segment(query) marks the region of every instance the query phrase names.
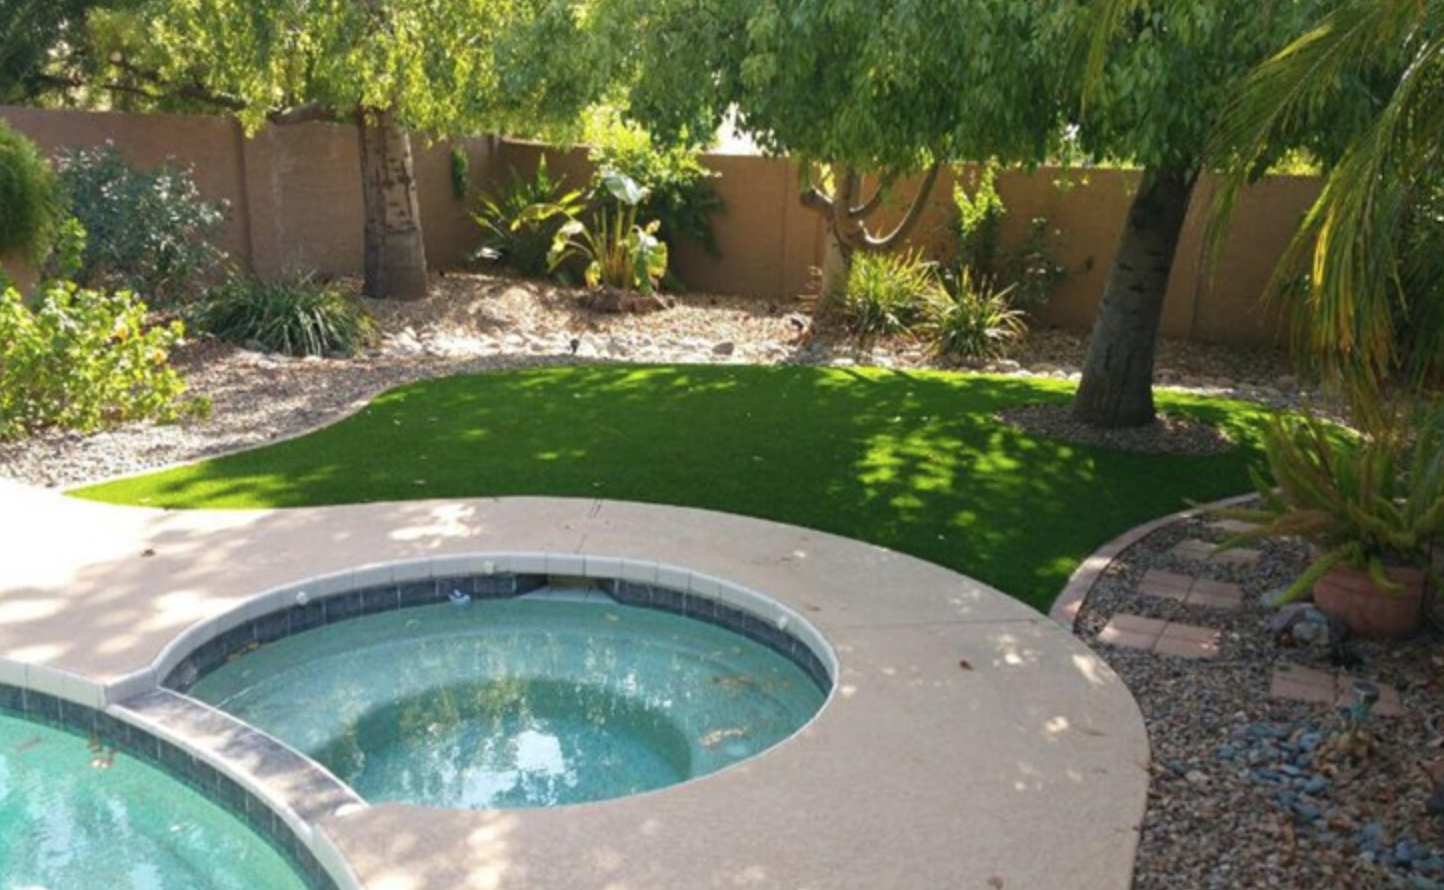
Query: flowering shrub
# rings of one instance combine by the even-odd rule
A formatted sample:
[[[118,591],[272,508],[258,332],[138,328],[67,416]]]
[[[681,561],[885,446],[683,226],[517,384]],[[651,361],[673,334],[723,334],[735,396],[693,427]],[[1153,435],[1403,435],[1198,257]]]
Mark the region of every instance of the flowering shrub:
[[[145,419],[172,421],[183,411],[202,414],[209,408],[205,400],[179,401],[185,385],[169,362],[169,349],[184,335],[181,322],[146,328],[147,307],[128,292],[111,293],[82,289],[73,283],[47,283],[30,306],[13,287],[0,295],[0,439],[18,438],[45,428],[60,427],[85,432],[127,421]]]

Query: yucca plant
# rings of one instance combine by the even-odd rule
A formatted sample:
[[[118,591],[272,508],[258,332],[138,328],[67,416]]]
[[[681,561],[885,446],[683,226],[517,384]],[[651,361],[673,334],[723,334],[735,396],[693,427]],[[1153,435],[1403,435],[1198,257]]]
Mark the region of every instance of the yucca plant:
[[[239,277],[212,292],[198,314],[199,325],[205,330],[227,340],[243,345],[256,344],[266,351],[294,356],[319,356],[350,355],[376,341],[376,328],[357,301],[335,287],[318,285],[308,279],[275,283]]]
[[[854,258],[845,289],[833,296],[834,308],[843,324],[856,336],[895,335],[909,332],[922,317],[925,306],[942,292],[937,265],[925,259],[919,250],[893,254],[861,253]]]
[[[1390,568],[1410,567],[1429,571],[1432,548],[1444,538],[1444,410],[1437,406],[1431,409],[1408,408],[1392,409],[1393,423],[1371,422],[1368,435],[1349,432],[1311,415],[1274,415],[1264,437],[1270,479],[1255,471],[1253,480],[1264,505],[1260,509],[1221,511],[1227,517],[1254,523],[1257,527],[1225,543],[1226,548],[1265,537],[1288,536],[1300,538],[1315,546],[1317,555],[1305,572],[1276,599],[1281,604],[1299,598],[1338,565],[1366,571],[1378,589],[1395,592],[1400,587],[1389,575]]]
[[[1027,333],[1025,313],[1014,308],[1010,301],[1011,287],[998,291],[989,280],[977,278],[971,269],[964,267],[958,274],[949,289],[939,289],[926,304],[924,321],[921,327],[937,354],[944,357],[973,360],[995,359],[1004,355],[1010,345]]]

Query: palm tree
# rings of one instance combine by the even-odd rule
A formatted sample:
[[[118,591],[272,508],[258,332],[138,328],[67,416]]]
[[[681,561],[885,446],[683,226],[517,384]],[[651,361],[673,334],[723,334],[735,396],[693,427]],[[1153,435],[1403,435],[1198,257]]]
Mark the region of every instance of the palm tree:
[[[1276,270],[1270,290],[1273,295],[1292,294],[1297,301],[1295,332],[1296,356],[1315,370],[1354,389],[1378,394],[1389,388],[1428,389],[1444,377],[1444,172],[1444,0],[1343,0],[1312,29],[1251,73],[1221,120],[1206,156],[1229,173],[1218,200],[1214,231],[1217,240],[1243,186],[1268,163],[1283,134],[1327,125],[1343,103],[1354,112],[1326,169],[1325,185]]]

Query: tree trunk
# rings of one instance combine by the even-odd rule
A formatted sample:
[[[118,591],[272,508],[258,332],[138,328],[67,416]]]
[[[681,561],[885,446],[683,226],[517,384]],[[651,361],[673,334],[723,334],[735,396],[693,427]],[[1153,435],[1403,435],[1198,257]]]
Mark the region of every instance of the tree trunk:
[[[1106,283],[1100,315],[1092,331],[1081,383],[1073,404],[1073,416],[1082,423],[1109,428],[1133,427],[1151,424],[1156,418],[1152,389],[1156,342],[1168,283],[1197,175],[1188,170],[1146,169],[1132,203],[1115,260]]]
[[[363,111],[358,116],[365,216],[365,294],[376,299],[419,300],[427,296],[429,283],[422,225],[409,134],[396,123],[393,111]]]
[[[893,248],[907,238],[921,218],[942,167],[936,163],[927,172],[915,191],[912,203],[901,220],[891,232],[885,235],[874,235],[868,231],[868,219],[882,207],[896,177],[887,175],[878,183],[871,198],[862,201],[863,176],[851,167],[839,166],[833,168],[833,191],[830,196],[813,185],[810,167],[803,170],[802,205],[824,217],[826,228],[826,242],[820,283],[821,309],[825,309],[829,301],[845,291],[854,255],[860,252],[884,252]]]
[[[851,267],[854,250],[845,244],[830,223],[827,228],[824,258],[821,270],[820,293],[824,304],[829,300],[845,292]]]

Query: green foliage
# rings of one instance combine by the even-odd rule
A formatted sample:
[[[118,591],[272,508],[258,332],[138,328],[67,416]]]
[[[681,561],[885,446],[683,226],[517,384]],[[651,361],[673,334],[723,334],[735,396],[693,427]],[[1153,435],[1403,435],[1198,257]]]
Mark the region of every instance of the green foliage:
[[[1356,387],[1431,389],[1444,379],[1444,292],[1435,276],[1441,246],[1439,153],[1443,140],[1434,124],[1444,112],[1444,3],[1439,0],[1338,0],[1310,31],[1249,73],[1210,139],[1209,158],[1230,172],[1218,199],[1211,237],[1216,251],[1244,186],[1304,129],[1333,135],[1332,143],[1314,153],[1324,163],[1325,185],[1276,270],[1269,292],[1278,299],[1294,296],[1299,278],[1310,279],[1303,299],[1296,299],[1295,356],[1312,369]]]
[[[936,300],[945,298],[936,264],[925,260],[918,251],[891,254],[873,253],[859,254],[854,258],[845,290],[834,297],[839,318],[855,336],[895,335],[909,332],[922,317],[926,306]]]
[[[574,4],[543,0],[442,0],[372,3],[349,0],[186,0],[149,0],[142,9],[150,24],[148,35],[164,83],[191,85],[211,95],[229,97],[248,128],[259,128],[273,111],[312,104],[347,120],[359,110],[395,112],[398,124],[412,131],[442,134],[512,131],[555,118],[573,118],[589,103],[594,70],[581,53],[565,54],[556,49],[569,42],[581,23]],[[555,80],[540,83],[548,67],[558,72]]]
[[[43,261],[51,246],[59,212],[55,179],[52,169],[34,144],[0,120],[0,256],[15,254],[34,262]]]
[[[994,162],[963,173],[954,189],[953,199],[957,215],[958,250],[956,260],[943,274],[950,293],[960,293],[972,286],[966,279],[1001,282],[1010,296],[1008,303],[1025,311],[1035,311],[1045,305],[1057,283],[1066,276],[1066,270],[1056,260],[1055,236],[1046,217],[1029,219],[1028,235],[1021,243],[1008,247],[1002,245],[1001,230],[1007,209],[996,187],[999,167]]]
[[[974,269],[990,274],[996,270],[1001,244],[1001,230],[1006,208],[996,188],[999,166],[995,163],[988,164],[962,172],[954,186],[953,199],[956,210],[959,241],[957,261],[960,267]]]
[[[209,295],[199,314],[199,323],[203,329],[224,339],[243,345],[257,345],[265,351],[295,356],[350,356],[377,340],[376,327],[355,299],[333,286],[318,285],[307,279],[271,284],[254,278],[235,278]]]
[[[53,426],[85,432],[132,420],[174,421],[182,410],[205,411],[206,402],[183,405],[178,400],[185,386],[169,362],[169,349],[184,335],[180,322],[147,328],[147,307],[128,292],[109,293],[82,289],[71,283],[51,283],[39,293],[32,308],[15,289],[7,289],[0,299],[0,439],[17,438]]]
[[[658,236],[669,243],[687,242],[701,246],[715,257],[719,253],[711,218],[724,211],[725,205],[712,183],[719,175],[702,164],[696,151],[685,144],[659,148],[645,131],[614,122],[599,132],[600,139],[592,146],[591,159],[599,171],[612,171],[628,176],[649,192],[641,207],[641,216],[659,222]]]
[[[558,231],[549,255],[549,262],[553,270],[574,259],[585,264],[585,278],[589,287],[605,286],[651,295],[666,272],[668,261],[668,247],[658,236],[659,224],[655,221],[643,225],[638,222],[640,208],[647,198],[647,191],[625,175],[605,170],[599,177],[601,187],[607,197],[593,214],[590,225],[575,217],[567,219]],[[563,211],[556,206],[542,209],[542,219],[554,218]]]
[[[472,217],[483,232],[482,248],[477,254],[477,258],[502,262],[514,271],[527,277],[538,278],[546,276],[551,269],[549,253],[558,232],[565,222],[580,215],[587,204],[580,191],[566,189],[564,178],[552,179],[543,155],[532,179],[528,180],[511,171],[509,184],[498,191],[482,195],[478,212]]]
[[[1304,32],[1331,0],[1104,0],[1096,3],[1052,3],[1042,39],[1056,48],[1061,59],[1079,55],[1068,50],[1078,44],[1079,35],[1092,35],[1089,75],[1077,78],[1071,103],[1080,111],[1079,146],[1094,157],[1130,160],[1140,166],[1190,172],[1200,170],[1209,133],[1234,99],[1247,72]],[[1297,131],[1292,138],[1303,140],[1309,134]]]
[[[132,290],[152,305],[174,305],[198,295],[206,282],[218,273],[225,256],[213,243],[225,218],[225,204],[203,200],[189,172],[165,163],[146,173],[131,166],[115,146],[108,144],[99,148],[69,151],[60,158],[62,194],[71,212],[84,228],[87,241],[75,279],[87,287]]]
[[[89,48],[86,32],[87,15],[100,7],[127,5],[125,0],[0,0],[0,104],[25,104],[54,93],[65,80],[84,66]]]
[[[1029,220],[1028,234],[1023,241],[1005,251],[1001,263],[1000,280],[1009,282],[1012,304],[1025,311],[1035,311],[1046,304],[1057,284],[1067,277],[1067,269],[1058,262],[1056,243],[1057,234],[1046,217],[1035,217]]]
[[[987,279],[975,279],[973,273],[965,267],[949,288],[937,290],[925,306],[925,319],[921,327],[937,354],[944,357],[971,361],[1001,358],[1013,343],[1025,335],[1027,330],[1024,313],[1011,305],[1009,288],[998,292]]]
[[[458,145],[452,148],[450,154],[450,168],[453,197],[459,201],[463,201],[467,198],[470,188],[470,164],[469,157],[464,146]]]
[[[1259,510],[1228,511],[1231,517],[1256,523],[1258,528],[1233,540],[1230,545],[1269,536],[1299,536],[1320,551],[1311,568],[1287,589],[1281,600],[1287,602],[1305,593],[1320,576],[1339,563],[1366,570],[1388,589],[1385,567],[1392,565],[1427,567],[1434,546],[1444,540],[1444,406],[1427,411],[1420,408],[1399,409],[1367,434],[1351,434],[1311,416],[1292,417],[1279,414],[1271,420],[1264,440],[1271,480],[1255,472],[1255,485],[1265,505]]]

